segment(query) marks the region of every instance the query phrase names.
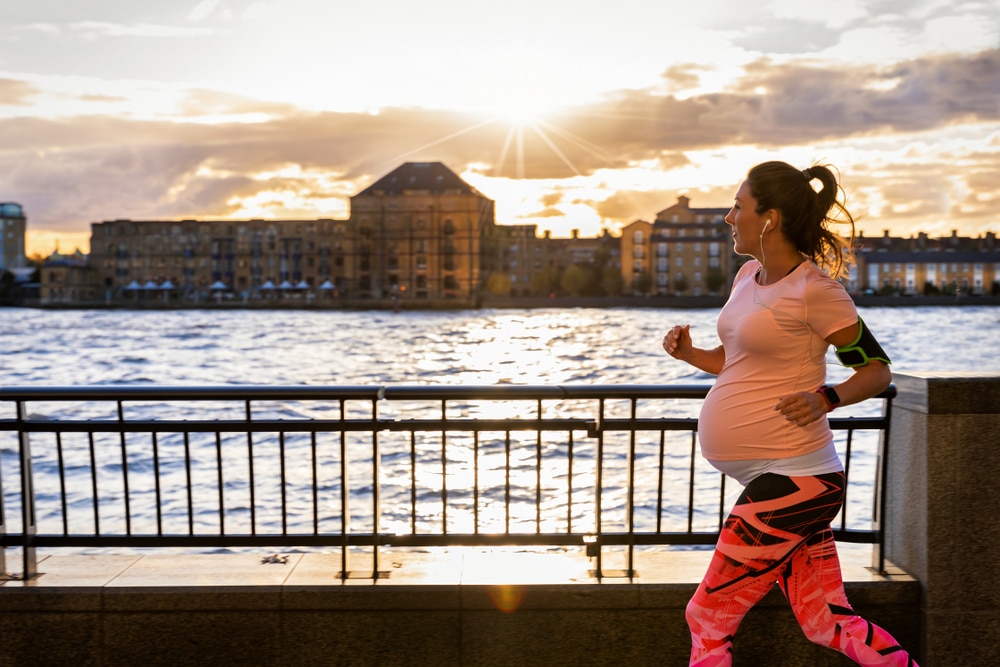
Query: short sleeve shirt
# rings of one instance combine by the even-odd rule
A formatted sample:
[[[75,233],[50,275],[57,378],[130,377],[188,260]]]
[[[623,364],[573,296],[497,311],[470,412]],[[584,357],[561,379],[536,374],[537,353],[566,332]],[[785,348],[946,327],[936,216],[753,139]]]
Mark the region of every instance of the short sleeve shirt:
[[[826,337],[857,322],[858,316],[854,303],[841,284],[829,277],[812,262],[804,261],[784,278],[768,286],[757,285],[755,276],[760,264],[754,259],[743,265],[737,275],[729,298],[719,315],[717,329],[725,351],[725,363],[703,404],[699,421],[699,439],[704,457],[718,460],[781,459],[817,451],[833,440],[826,418],[801,427],[789,421],[774,407],[781,399],[799,391],[814,391],[826,381]]]

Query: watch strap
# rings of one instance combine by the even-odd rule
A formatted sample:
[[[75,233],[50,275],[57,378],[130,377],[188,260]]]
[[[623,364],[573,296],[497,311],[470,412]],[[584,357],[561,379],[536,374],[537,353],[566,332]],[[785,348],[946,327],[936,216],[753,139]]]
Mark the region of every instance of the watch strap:
[[[823,385],[816,390],[823,397],[826,402],[828,407],[827,412],[831,412],[841,404],[841,400],[835,389],[828,385]]]

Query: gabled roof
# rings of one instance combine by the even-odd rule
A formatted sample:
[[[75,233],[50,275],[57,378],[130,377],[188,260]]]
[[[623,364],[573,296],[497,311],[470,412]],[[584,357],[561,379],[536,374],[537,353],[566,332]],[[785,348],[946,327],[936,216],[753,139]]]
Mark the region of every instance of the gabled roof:
[[[390,195],[401,194],[405,191],[425,191],[430,193],[457,192],[482,196],[477,190],[468,184],[441,162],[407,162],[381,178],[355,196]]]

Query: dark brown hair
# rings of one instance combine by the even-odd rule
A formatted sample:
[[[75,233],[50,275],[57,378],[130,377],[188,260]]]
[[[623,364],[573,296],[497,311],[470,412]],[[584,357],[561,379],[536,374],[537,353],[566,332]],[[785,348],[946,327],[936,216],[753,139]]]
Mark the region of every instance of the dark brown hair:
[[[846,197],[831,166],[818,165],[802,170],[780,161],[772,161],[758,164],[750,170],[747,177],[751,194],[757,202],[756,212],[760,214],[773,208],[781,213],[783,235],[799,250],[834,278],[846,275],[848,266],[854,263],[853,245],[855,234],[854,219],[845,207]],[[830,230],[832,224],[845,224],[849,230],[845,236]],[[818,190],[813,189],[812,180],[817,180],[822,184]]]

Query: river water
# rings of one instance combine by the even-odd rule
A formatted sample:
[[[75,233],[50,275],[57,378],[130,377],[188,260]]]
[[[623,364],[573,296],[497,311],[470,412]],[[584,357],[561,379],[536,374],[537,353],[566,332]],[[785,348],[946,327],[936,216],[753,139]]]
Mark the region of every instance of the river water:
[[[41,310],[0,308],[0,385],[63,386],[94,385],[253,385],[572,384],[709,384],[713,378],[667,356],[659,346],[663,334],[671,325],[689,323],[697,346],[716,346],[715,322],[718,310],[607,308],[401,312],[370,311],[198,310],[154,311],[104,310]],[[860,313],[891,356],[896,373],[929,371],[1000,372],[1000,307],[963,307],[863,308]],[[0,442],[7,518],[16,522],[17,499],[11,474],[16,468],[16,441],[8,438]],[[89,472],[81,465],[81,479],[70,481],[70,503],[87,504]],[[58,505],[56,481],[42,478],[35,486],[40,505]],[[386,507],[405,506],[408,487],[387,485]],[[830,354],[827,374],[833,383],[849,374]],[[41,477],[52,465],[43,460],[35,468]],[[9,418],[10,406],[0,406],[0,418]],[[40,530],[57,516],[40,517]],[[871,492],[858,496],[870,502]]]
[[[181,385],[251,384],[287,385],[452,384],[666,383],[708,381],[712,379],[667,356],[659,346],[663,334],[672,324],[690,323],[696,344],[705,347],[719,343],[714,329],[717,311],[622,308],[494,310],[444,312],[200,310],[152,311],[102,310],[54,310],[0,309],[0,385],[65,385],[132,384]],[[894,371],[1000,371],[1000,307],[911,307],[862,309],[861,314],[892,358]],[[830,356],[831,381],[846,374]]]

